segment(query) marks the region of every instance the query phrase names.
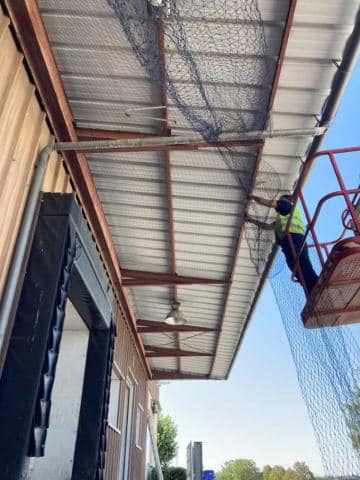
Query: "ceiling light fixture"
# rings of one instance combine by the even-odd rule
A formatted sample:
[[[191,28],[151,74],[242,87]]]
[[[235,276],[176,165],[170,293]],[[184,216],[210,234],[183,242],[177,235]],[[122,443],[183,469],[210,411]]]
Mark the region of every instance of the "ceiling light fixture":
[[[148,0],[148,4],[150,7],[150,11],[153,15],[154,16],[159,18],[164,17],[162,18],[167,18],[170,16],[171,12],[170,0]]]
[[[167,315],[165,319],[165,323],[168,325],[176,326],[180,325],[184,325],[186,322],[186,320],[183,313],[180,309],[180,303],[178,302],[173,302],[172,307],[170,311]]]

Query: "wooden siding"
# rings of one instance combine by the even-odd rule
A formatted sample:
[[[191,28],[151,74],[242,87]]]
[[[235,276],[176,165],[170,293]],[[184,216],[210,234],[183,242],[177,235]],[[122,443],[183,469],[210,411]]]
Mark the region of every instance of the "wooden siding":
[[[129,479],[143,479],[145,474],[146,432],[146,426],[148,411],[148,384],[147,375],[137,352],[130,332],[119,310],[118,309],[117,320],[117,334],[115,342],[114,363],[114,368],[115,372],[121,381],[118,417],[118,422],[115,427],[121,432],[123,427],[122,423],[124,415],[125,385],[126,378],[130,377],[134,384],[134,392],[130,450],[129,469]],[[112,451],[108,451],[106,457],[106,480],[119,480],[113,467],[114,460]],[[136,419],[137,407],[140,405],[143,410],[141,426],[141,437],[139,446],[136,445]]]
[[[18,51],[9,27],[9,20],[0,8],[0,164],[0,218],[1,222],[0,237],[0,301],[2,295],[12,257],[13,251],[33,174],[37,155],[42,148],[53,140],[46,121],[46,115],[41,109],[35,94],[35,88],[28,76],[24,63],[22,54]],[[71,188],[68,176],[64,170],[62,160],[54,153],[50,159],[43,186],[43,191],[62,192],[70,192]]]
[[[118,473],[119,469],[120,457],[121,437],[121,433],[118,429],[111,425],[108,425],[107,430],[107,448],[105,470],[105,480],[119,480],[119,475]]]

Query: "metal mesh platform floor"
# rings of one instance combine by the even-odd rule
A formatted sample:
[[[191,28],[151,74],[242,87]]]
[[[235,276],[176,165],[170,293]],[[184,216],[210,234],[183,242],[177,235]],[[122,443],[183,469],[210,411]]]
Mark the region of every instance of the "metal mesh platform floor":
[[[317,285],[313,291],[302,313],[302,319],[306,328],[315,328],[335,326],[360,322],[360,244],[347,240],[335,246],[325,265]]]

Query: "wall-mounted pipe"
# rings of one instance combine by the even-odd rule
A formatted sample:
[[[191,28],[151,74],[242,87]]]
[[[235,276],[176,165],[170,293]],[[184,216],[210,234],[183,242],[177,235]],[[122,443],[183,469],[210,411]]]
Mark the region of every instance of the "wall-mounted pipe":
[[[39,154],[35,166],[35,170],[22,219],[22,221],[14,251],[13,260],[10,267],[0,307],[0,376],[2,369],[7,349],[10,326],[13,319],[18,290],[18,284],[25,261],[32,230],[34,218],[38,207],[39,197],[46,169],[50,155],[54,149],[54,145],[47,145]]]
[[[176,136],[172,137],[167,136],[151,138],[124,139],[116,140],[85,141],[76,143],[68,142],[60,142],[55,144],[56,151],[71,151],[94,152],[104,150],[121,151],[122,148],[138,148],[154,146],[175,145],[185,145],[197,142],[204,142],[203,136],[199,134],[193,134],[185,136]],[[296,137],[308,136],[311,137],[323,135],[328,130],[326,125],[321,127],[294,129],[271,130],[261,131],[263,130],[245,132],[241,133],[237,132],[231,132],[220,134],[216,142],[241,141],[247,142],[250,141],[263,140],[269,138]]]

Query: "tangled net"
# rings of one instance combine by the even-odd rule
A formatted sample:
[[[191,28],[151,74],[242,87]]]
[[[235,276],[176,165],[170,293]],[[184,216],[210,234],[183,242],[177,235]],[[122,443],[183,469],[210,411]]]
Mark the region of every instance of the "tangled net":
[[[256,0],[195,0],[191,1],[107,0],[120,22],[136,56],[152,79],[156,81],[168,93],[170,109],[175,108],[182,116],[181,123],[199,132],[207,142],[215,142],[222,132],[242,132],[265,129],[271,87],[276,63],[268,57],[263,25]],[[254,164],[236,148],[218,147],[218,153],[233,173],[242,191],[247,195],[251,187],[251,176],[237,173],[245,170],[254,171]],[[250,225],[246,232],[251,258],[259,273],[264,269],[269,251],[263,248],[269,244],[270,233]],[[257,177],[255,188],[265,195],[271,185],[272,197],[276,196],[281,188],[280,178],[270,166],[262,162],[268,173],[264,178]],[[263,221],[267,220],[268,212],[253,206],[255,215]],[[257,159],[258,148],[252,146],[253,162]],[[163,43],[166,54],[158,47]],[[157,3],[164,4],[156,8]]]

